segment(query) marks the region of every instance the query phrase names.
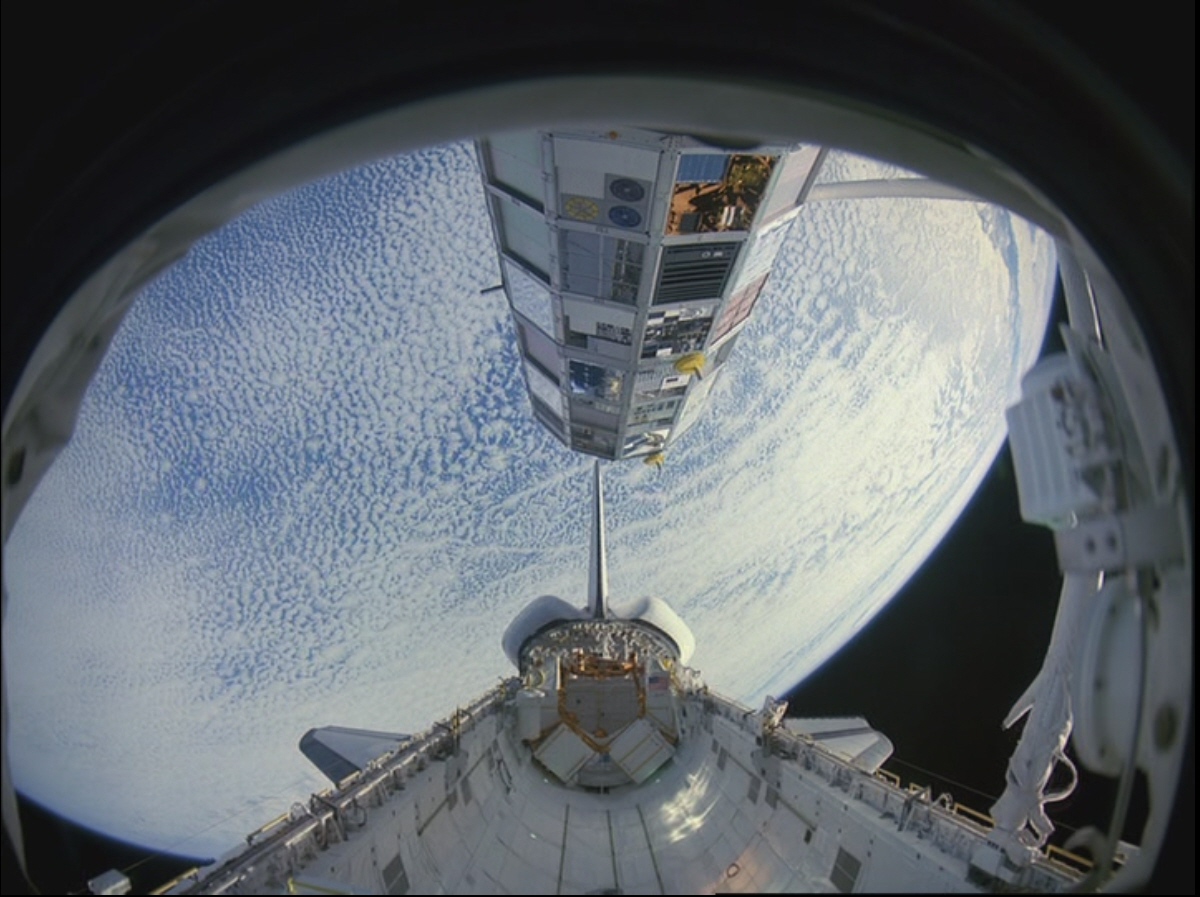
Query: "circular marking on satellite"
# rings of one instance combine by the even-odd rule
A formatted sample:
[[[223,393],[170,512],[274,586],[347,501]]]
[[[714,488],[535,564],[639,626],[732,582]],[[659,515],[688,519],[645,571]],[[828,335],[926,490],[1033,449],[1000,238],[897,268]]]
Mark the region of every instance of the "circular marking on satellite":
[[[632,228],[638,226],[642,220],[642,215],[634,209],[627,206],[614,206],[608,210],[608,217],[611,222],[619,227],[628,228]]]
[[[641,201],[645,195],[645,188],[635,180],[628,178],[619,178],[612,181],[609,187],[610,192],[614,197],[623,202],[635,203]]]
[[[585,221],[593,221],[600,215],[600,207],[598,202],[589,198],[576,196],[565,197],[564,212],[570,219]]]

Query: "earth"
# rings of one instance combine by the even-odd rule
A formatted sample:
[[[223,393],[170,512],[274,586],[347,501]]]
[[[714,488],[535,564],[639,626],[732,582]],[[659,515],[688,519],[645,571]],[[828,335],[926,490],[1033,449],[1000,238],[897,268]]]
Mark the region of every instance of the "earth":
[[[17,788],[55,811],[112,835],[171,852],[214,857],[325,783],[296,747],[310,726],[342,725],[401,732],[420,732],[513,672],[499,645],[505,626],[531,598],[548,593],[585,603],[591,459],[569,452],[533,421],[502,291],[475,157],[470,145],[449,145],[379,162],[296,190],[257,207],[203,241],[137,299],[84,401],[75,435],[18,521],[3,558],[10,603],[3,636],[10,702],[9,755]],[[883,607],[931,552],[973,494],[1005,438],[1004,413],[1043,340],[1054,284],[1054,241],[1010,212],[981,204],[908,198],[808,204],[796,218],[746,332],[714,383],[703,417],[673,446],[661,471],[631,460],[605,466],[612,600],[662,596],[694,630],[698,647],[692,661],[712,689],[751,706],[788,691],[855,635]],[[869,160],[832,153],[826,180],[907,176]]]

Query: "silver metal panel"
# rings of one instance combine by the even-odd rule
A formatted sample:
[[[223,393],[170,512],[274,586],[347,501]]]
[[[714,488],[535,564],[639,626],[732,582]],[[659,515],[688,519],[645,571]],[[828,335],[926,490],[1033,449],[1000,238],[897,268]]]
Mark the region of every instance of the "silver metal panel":
[[[639,718],[632,723],[613,740],[610,746],[610,753],[613,758],[635,783],[642,783],[670,758],[673,752],[672,748],[654,728],[644,719]]]
[[[593,751],[581,738],[565,726],[559,726],[537,749],[534,754],[542,764],[564,782],[570,782],[586,761],[592,757]]]
[[[810,180],[821,158],[821,146],[808,146],[788,154],[778,164],[781,168],[775,172],[772,190],[759,208],[757,221],[763,224],[785,214],[798,204],[804,187]]]
[[[527,318],[548,335],[552,336],[555,332],[552,297],[548,286],[529,274],[509,259],[503,259],[504,275],[513,309]]]
[[[598,197],[604,196],[605,173],[613,173],[653,182],[657,174],[659,153],[610,141],[586,140],[556,136],[553,142],[555,167],[558,179],[559,192]]]
[[[502,247],[529,263],[542,273],[550,272],[550,251],[548,227],[543,216],[523,204],[513,201],[497,201],[493,203],[500,218]]]
[[[493,135],[487,140],[489,164],[493,178],[513,190],[539,202],[543,202],[543,180],[539,133],[531,131],[520,131]]]

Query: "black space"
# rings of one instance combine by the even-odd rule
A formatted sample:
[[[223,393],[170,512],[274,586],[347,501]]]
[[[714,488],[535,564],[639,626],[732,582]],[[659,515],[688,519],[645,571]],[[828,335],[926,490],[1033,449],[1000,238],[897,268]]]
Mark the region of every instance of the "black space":
[[[24,894],[87,894],[89,880],[111,869],[121,870],[130,880],[133,894],[145,894],[162,885],[177,875],[212,858],[191,858],[163,854],[126,842],[114,839],[66,819],[17,793],[25,842],[29,881],[22,877],[8,840],[4,838],[3,877],[3,895]]]
[[[1002,790],[1007,760],[1016,744],[1021,724],[1006,732],[1000,729],[1005,716],[1040,669],[1054,621],[1061,582],[1051,531],[1021,520],[1011,455],[1006,442],[972,500],[940,545],[884,610],[847,645],[788,695],[790,717],[862,715],[894,743],[894,755],[886,766],[907,782],[934,785],[935,795],[948,790],[961,802],[984,813]],[[1066,319],[1060,295],[1056,300],[1041,357],[1062,350],[1057,327]]]
[[[851,642],[788,695],[790,717],[861,716],[890,739],[895,753],[883,766],[908,783],[931,786],[935,796],[947,791],[960,803],[985,814],[1003,790],[1008,759],[1019,738],[1023,720],[1007,731],[1000,729],[1003,719],[1039,670],[1051,634],[1061,582],[1050,532],[1020,520],[1010,453],[1006,445],[968,508],[935,552],[882,613]],[[1194,761],[1187,756],[1171,828],[1149,893],[1194,893]],[[1090,824],[1106,830],[1116,792],[1115,780],[1089,773],[1080,766],[1080,783],[1072,796],[1046,808],[1057,828],[1050,841],[1061,846],[1072,832]],[[1138,782],[1123,835],[1131,841],[1139,842],[1147,808],[1144,785]],[[1056,787],[1067,778],[1060,769],[1051,783]]]
[[[1051,633],[1060,583],[1050,531],[1022,523],[1018,513],[1010,454],[1005,447],[976,496],[950,534],[890,605],[849,644],[790,694],[789,716],[861,715],[893,741],[896,761],[888,765],[905,780],[928,781],[927,771],[937,771],[960,801],[986,811],[982,794],[999,795],[1007,759],[1016,740],[1000,729],[1001,721],[1039,669]]]
[[[983,811],[1002,787],[1004,767],[1017,733],[1001,733],[998,724],[1037,669],[1050,632],[1059,585],[1048,533],[1019,522],[1010,465],[1003,454],[961,521],[931,559],[872,625],[790,695],[794,715],[862,715],[894,741],[896,757],[887,765],[908,781],[926,782]],[[174,54],[237,60],[223,45],[222,34],[241,38],[234,48],[259,46],[245,35],[260,24],[243,6],[204,1],[174,9],[130,5],[78,6],[10,4],[4,15],[4,148],[5,398],[11,371],[19,371],[23,356],[9,349],[9,332],[33,339],[18,326],[35,316],[25,293],[6,284],[27,244],[20,239],[58,190],[93,161],[92,144],[108,150],[107,131],[91,142],[87,128],[54,142],[59,120],[106,124],[107,118],[79,113],[92,106],[122,124],[121,109],[156,101],[156,80],[142,77],[147,58],[162,65],[155,47],[159,33],[189,32],[190,40],[163,43]],[[1119,5],[1081,7],[1076,0],[1016,0],[1013,12],[1033,11],[1073,39],[1113,79],[1174,146],[1194,174],[1194,4],[1172,4],[1136,11]],[[35,890],[22,880],[7,837],[3,837],[3,894],[81,892],[87,879],[113,867],[129,870],[136,892],[144,892],[185,865],[173,859],[155,860],[145,851],[80,828],[22,800],[22,816]],[[1182,807],[1167,837],[1160,871],[1147,891],[1194,893],[1194,727],[1179,793]],[[1103,818],[1104,793],[1098,795],[1099,811],[1084,806],[1085,794],[1109,784],[1086,781],[1059,815],[1069,825]],[[266,37],[285,39],[288,19],[268,6],[256,11]],[[1194,438],[1194,393],[1184,393],[1182,436]],[[82,143],[85,150],[79,169],[61,168],[57,155]],[[29,162],[50,155],[56,160],[42,171]],[[118,103],[104,78],[127,90]],[[1179,329],[1194,340],[1194,320]],[[1184,375],[1177,384],[1190,391],[1193,378]],[[575,15],[594,17],[594,10],[581,6]],[[704,27],[719,18],[694,15]],[[93,231],[95,216],[78,216]],[[197,28],[176,27],[194,16]],[[926,770],[935,769],[949,781],[940,781]],[[1194,473],[1194,453],[1185,462]]]

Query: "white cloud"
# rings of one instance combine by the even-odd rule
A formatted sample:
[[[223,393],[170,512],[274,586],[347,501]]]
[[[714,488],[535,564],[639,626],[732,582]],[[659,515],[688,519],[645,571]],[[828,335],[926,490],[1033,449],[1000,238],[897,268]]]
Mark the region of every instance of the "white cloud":
[[[587,460],[564,450],[531,419],[502,294],[479,292],[499,281],[478,175],[468,147],[449,147],[381,163],[295,192],[256,209],[201,244],[137,302],[86,400],[76,435],[17,524],[4,562],[12,599],[4,632],[17,786],[85,822],[147,844],[213,854],[320,782],[295,747],[306,728],[327,723],[417,732],[510,672],[498,637],[528,599],[549,592],[582,603],[586,586]],[[809,207],[795,223],[770,284],[696,426],[675,446],[661,475],[634,462],[609,468],[611,580],[614,597],[665,596],[698,634],[697,663],[714,689],[753,703],[787,688],[834,650],[868,607],[884,602],[934,546],[992,458],[1021,366],[1035,354],[1048,299],[1049,249],[1017,221],[1021,311],[1000,246],[1004,224],[968,205],[896,200]]]

